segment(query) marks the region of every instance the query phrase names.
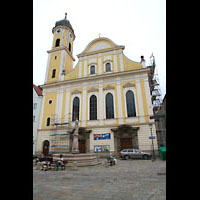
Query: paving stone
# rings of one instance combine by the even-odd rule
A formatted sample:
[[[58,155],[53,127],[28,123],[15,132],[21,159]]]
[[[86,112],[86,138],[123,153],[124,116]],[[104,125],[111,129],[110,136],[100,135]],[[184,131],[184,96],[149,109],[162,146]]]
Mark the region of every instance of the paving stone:
[[[162,200],[166,199],[166,161],[158,160],[154,162],[150,160],[118,160],[118,165],[106,167],[102,165],[90,167],[79,167],[76,171],[66,169],[65,171],[40,171],[33,168],[33,200],[60,200],[64,199],[71,200],[94,200],[103,199],[108,200],[112,199],[117,200],[135,200],[149,199],[154,200]],[[104,162],[103,158],[102,162]]]

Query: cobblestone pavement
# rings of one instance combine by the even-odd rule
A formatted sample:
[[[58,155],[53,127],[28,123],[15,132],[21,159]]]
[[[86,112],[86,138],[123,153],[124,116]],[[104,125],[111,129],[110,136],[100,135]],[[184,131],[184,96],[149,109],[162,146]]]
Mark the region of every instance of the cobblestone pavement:
[[[154,200],[161,200],[166,199],[166,161],[158,160],[154,162],[150,160],[118,160],[117,165],[105,167],[104,165],[93,166],[89,167],[80,167],[76,170],[68,167],[65,171],[53,171],[55,170],[43,171],[33,169],[33,200],[112,200],[145,200],[149,199]],[[101,159],[102,163],[106,160]]]

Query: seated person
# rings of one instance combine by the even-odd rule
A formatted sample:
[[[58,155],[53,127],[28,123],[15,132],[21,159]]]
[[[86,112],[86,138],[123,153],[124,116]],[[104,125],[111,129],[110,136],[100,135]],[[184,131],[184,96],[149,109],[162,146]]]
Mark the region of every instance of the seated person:
[[[51,165],[53,161],[53,159],[51,155],[49,155],[47,159],[47,168],[51,168]]]
[[[63,158],[61,153],[59,160],[57,160],[56,165],[57,171],[58,169],[59,166],[64,167],[64,158]]]
[[[108,161],[109,161],[111,166],[114,165],[115,165],[115,159],[112,155],[111,153],[109,157],[108,156]]]

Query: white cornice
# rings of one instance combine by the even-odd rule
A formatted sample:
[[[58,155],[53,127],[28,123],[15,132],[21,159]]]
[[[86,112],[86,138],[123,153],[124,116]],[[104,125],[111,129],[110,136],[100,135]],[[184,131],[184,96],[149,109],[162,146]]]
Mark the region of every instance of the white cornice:
[[[53,82],[42,85],[39,86],[44,89],[47,88],[55,86],[55,87],[67,84],[75,83],[80,82],[84,82],[93,80],[97,81],[99,79],[104,79],[104,81],[107,77],[108,79],[113,78],[117,78],[119,76],[130,75],[132,74],[137,75],[135,74],[149,73],[147,72],[151,69],[147,68],[141,68],[143,69],[133,70],[126,71],[120,72],[116,72],[107,74],[103,74],[94,76],[90,76],[81,78],[79,78],[68,80]]]

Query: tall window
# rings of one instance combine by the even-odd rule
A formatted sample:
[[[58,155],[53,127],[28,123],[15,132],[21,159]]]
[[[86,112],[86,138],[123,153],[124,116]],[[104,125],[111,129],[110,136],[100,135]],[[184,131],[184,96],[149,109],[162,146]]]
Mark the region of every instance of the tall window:
[[[46,126],[50,126],[50,117],[48,117],[46,122]]]
[[[71,51],[71,43],[69,43],[69,51]]]
[[[106,72],[110,72],[111,70],[111,64],[110,63],[106,63]]]
[[[75,121],[77,118],[79,121],[79,106],[80,102],[78,97],[75,97],[73,101],[73,105],[72,116],[72,121]]]
[[[58,47],[60,44],[60,39],[58,39],[57,38],[55,47]]]
[[[56,69],[53,69],[52,74],[52,78],[55,78],[56,74]]]
[[[95,66],[93,64],[90,68],[90,74],[95,74]]]
[[[136,110],[135,105],[134,94],[133,92],[129,90],[126,94],[126,98],[127,112],[127,116],[130,117],[135,117],[136,115]]]
[[[97,97],[94,95],[93,94],[90,98],[90,120],[97,120]]]
[[[114,118],[114,110],[113,95],[110,93],[109,92],[106,96],[106,119],[109,119]]]

